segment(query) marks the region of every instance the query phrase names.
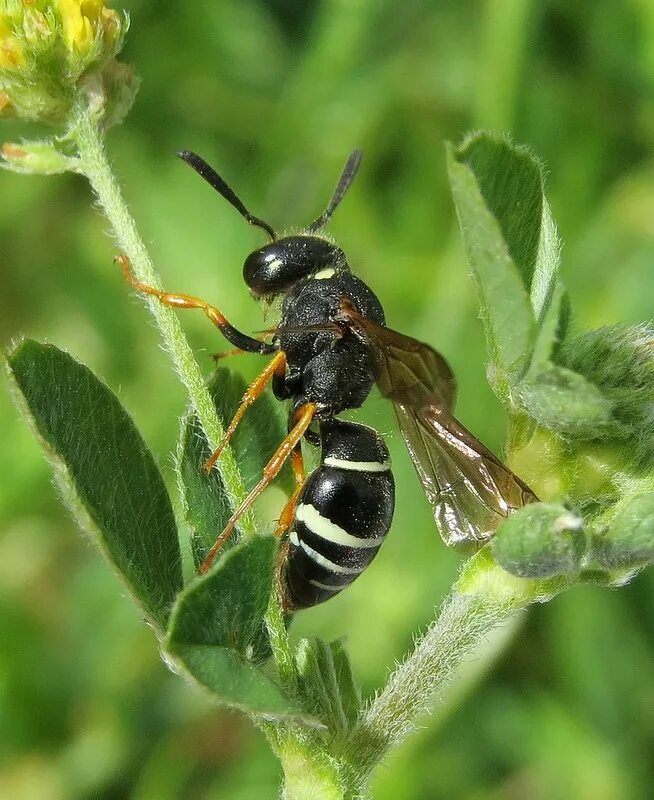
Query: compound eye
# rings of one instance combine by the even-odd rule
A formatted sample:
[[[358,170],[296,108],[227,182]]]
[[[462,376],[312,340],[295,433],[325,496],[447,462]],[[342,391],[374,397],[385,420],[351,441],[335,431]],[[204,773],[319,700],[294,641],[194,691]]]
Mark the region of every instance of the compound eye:
[[[264,295],[272,293],[279,278],[279,274],[283,267],[283,261],[274,253],[257,250],[250,254],[245,261],[243,271],[244,280],[253,293],[260,295]]]

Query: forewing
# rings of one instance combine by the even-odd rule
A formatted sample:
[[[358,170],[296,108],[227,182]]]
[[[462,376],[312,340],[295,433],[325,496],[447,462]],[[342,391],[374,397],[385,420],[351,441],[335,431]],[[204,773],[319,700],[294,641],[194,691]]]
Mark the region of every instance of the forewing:
[[[490,451],[451,415],[455,394],[455,382],[451,371],[444,358],[428,345],[367,320],[351,309],[345,309],[344,314],[352,330],[368,342],[377,367],[376,381],[382,394],[393,400],[401,431],[427,497],[433,508],[434,517],[442,538],[448,545],[484,541],[490,538],[503,519],[512,511],[538,499],[533,492]]]
[[[376,367],[376,382],[382,394],[394,402],[417,407],[433,403],[445,409],[453,410],[456,393],[456,383],[452,371],[444,357],[428,345],[363,317],[349,305],[344,305],[343,318],[351,330],[369,345]]]
[[[432,506],[435,520],[441,536],[447,545],[484,541],[490,538],[502,520],[512,511],[538,499],[533,492],[448,412],[428,405],[417,410],[400,404],[394,404],[401,430],[426,495]]]

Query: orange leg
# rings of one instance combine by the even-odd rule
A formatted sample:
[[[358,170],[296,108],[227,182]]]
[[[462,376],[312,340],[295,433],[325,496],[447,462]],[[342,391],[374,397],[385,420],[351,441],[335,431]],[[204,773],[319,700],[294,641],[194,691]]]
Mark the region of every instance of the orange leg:
[[[255,379],[246,391],[238,408],[223,438],[216,449],[204,465],[204,469],[207,473],[212,469],[234,433],[240,421],[247,410],[262,393],[267,385],[274,375],[284,374],[286,366],[286,357],[283,351],[278,351],[277,353],[265,368]]]
[[[285,462],[293,452],[311,423],[317,411],[317,404],[307,403],[298,409],[294,426],[273,455],[263,470],[263,476],[259,483],[254,487],[233,514],[207,555],[199,570],[200,574],[205,574],[211,566],[224,543],[231,535],[238,521],[270,483],[279,473]]]
[[[157,297],[162,304],[175,308],[186,309],[201,309],[209,319],[234,346],[240,350],[264,354],[275,352],[276,348],[266,343],[243,334],[233,327],[219,310],[205,301],[193,296],[179,293],[172,293],[157,289],[141,282],[134,276],[129,259],[124,255],[120,255],[115,258],[121,268],[125,279],[137,290],[145,294]]]
[[[300,443],[298,443],[291,456],[291,461],[296,484],[295,489],[282,511],[276,528],[273,535],[280,538],[289,528],[293,521],[298,499],[306,480],[303,458]]]
[[[274,567],[274,584],[276,595],[284,613],[292,613],[293,609],[286,587],[284,569],[288,558],[289,546],[288,540],[282,542],[279,548]]]

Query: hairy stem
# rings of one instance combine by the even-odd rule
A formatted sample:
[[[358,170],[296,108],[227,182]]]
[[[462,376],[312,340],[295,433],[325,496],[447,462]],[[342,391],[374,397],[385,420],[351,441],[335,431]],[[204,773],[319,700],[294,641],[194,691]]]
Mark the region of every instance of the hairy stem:
[[[467,562],[460,577],[444,602],[437,618],[417,642],[413,651],[393,673],[383,690],[376,696],[362,715],[361,721],[343,746],[343,756],[347,763],[348,783],[364,786],[370,772],[388,750],[406,737],[414,728],[418,717],[433,709],[444,689],[463,662],[482,645],[487,634],[533,602],[546,600],[566,587],[563,580],[539,581],[514,578],[496,565],[483,551]]]
[[[107,159],[100,129],[93,113],[85,103],[80,103],[77,108],[71,134],[77,146],[83,174],[87,177],[112,228],[119,247],[130,260],[134,274],[139,281],[157,288],[161,288],[160,278],[123,198],[120,188]],[[152,297],[147,297],[146,302],[160,332],[166,349],[172,358],[176,370],[188,393],[192,407],[200,422],[211,447],[215,448],[224,435],[224,429],[206,386],[202,373],[185,336],[175,312]],[[226,448],[217,464],[232,507],[236,507],[244,498],[246,494],[242,478],[232,451]],[[247,535],[252,535],[256,529],[255,518],[251,512],[240,521],[240,530]]]

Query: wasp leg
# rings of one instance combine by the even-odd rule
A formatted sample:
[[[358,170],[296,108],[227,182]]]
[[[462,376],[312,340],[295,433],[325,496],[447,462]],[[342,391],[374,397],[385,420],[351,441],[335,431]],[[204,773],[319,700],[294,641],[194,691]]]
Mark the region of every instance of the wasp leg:
[[[245,353],[246,351],[240,348],[235,348],[229,350],[217,352],[211,354],[212,359],[216,362],[226,358]],[[266,331],[264,334],[254,337],[257,341],[265,343],[266,337],[270,335],[273,331]]]
[[[231,536],[238,521],[249,509],[258,497],[279,473],[285,462],[294,450],[311,423],[317,411],[317,406],[313,403],[308,403],[298,408],[295,416],[296,422],[269,461],[263,471],[263,476],[259,483],[251,490],[245,499],[235,511],[207,555],[199,570],[200,574],[204,574],[211,566],[216,556],[227,539]]]
[[[211,358],[216,362],[226,358],[242,354],[246,352],[240,348],[235,348],[225,351],[216,352],[211,354]]]
[[[145,294],[157,297],[161,303],[170,307],[187,309],[194,308],[201,309],[209,319],[234,346],[240,350],[262,354],[271,354],[277,351],[274,346],[242,333],[232,326],[218,309],[197,297],[184,294],[172,293],[157,289],[141,282],[134,276],[129,259],[124,255],[118,255],[115,260],[119,263],[126,280],[137,290]]]
[[[291,460],[296,485],[293,493],[281,512],[279,520],[273,535],[279,538],[285,534],[293,522],[298,499],[306,481],[303,458],[300,443],[298,443],[292,453]]]
[[[247,389],[237,410],[233,417],[223,438],[216,449],[205,463],[203,468],[206,472],[210,471],[219,458],[223,450],[230,440],[246,411],[262,393],[273,376],[284,373],[286,368],[286,357],[284,351],[278,351],[271,361],[255,379]]]
[[[276,595],[283,612],[287,614],[294,611],[292,600],[290,599],[286,584],[284,569],[287,561],[289,549],[289,541],[284,541],[279,548],[276,559],[274,569],[274,584]]]

